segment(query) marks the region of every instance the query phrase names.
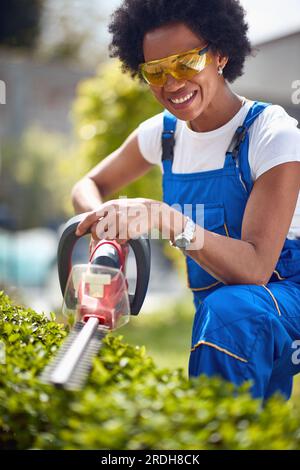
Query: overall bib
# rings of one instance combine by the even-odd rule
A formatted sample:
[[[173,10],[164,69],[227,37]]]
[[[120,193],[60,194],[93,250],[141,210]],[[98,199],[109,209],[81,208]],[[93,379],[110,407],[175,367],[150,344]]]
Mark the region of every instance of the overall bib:
[[[226,285],[214,278],[190,257],[186,255],[186,261],[189,287],[192,291],[196,311],[194,319],[189,364],[189,376],[198,376],[203,373],[209,376],[218,375],[238,386],[245,381],[251,381],[251,392],[254,397],[267,398],[277,391],[287,398],[291,396],[293,376],[300,371],[300,239],[286,239],[276,267],[267,285],[246,284]],[[181,208],[188,203],[192,209],[189,215],[196,222],[196,204],[204,204],[204,229],[232,238],[241,239],[241,230],[244,211],[253,186],[248,158],[249,138],[248,129],[269,104],[265,103],[255,102],[249,111],[242,125],[237,130],[226,154],[223,168],[214,170],[192,173],[172,173],[172,166],[175,140],[176,118],[168,110],[164,110],[164,129],[162,135],[163,199],[168,205],[179,204]]]

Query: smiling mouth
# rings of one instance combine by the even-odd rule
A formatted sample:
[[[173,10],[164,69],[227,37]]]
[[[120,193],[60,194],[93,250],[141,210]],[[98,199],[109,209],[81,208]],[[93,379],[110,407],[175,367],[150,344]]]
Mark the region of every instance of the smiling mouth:
[[[194,99],[197,93],[197,89],[193,92],[188,94],[184,97],[180,99],[174,99],[174,100],[170,98],[168,100],[172,105],[176,109],[185,107],[189,105]]]

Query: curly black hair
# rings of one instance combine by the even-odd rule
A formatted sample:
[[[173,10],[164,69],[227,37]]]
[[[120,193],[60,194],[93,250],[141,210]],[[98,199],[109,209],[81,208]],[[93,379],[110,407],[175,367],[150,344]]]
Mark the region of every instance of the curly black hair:
[[[247,36],[248,26],[245,20],[245,12],[238,0],[189,0],[185,2],[181,0],[124,0],[122,4],[111,16],[111,21],[107,30],[113,35],[109,48],[109,57],[117,57],[121,60],[123,72],[129,72],[133,79],[137,76],[142,80],[138,67],[139,63],[144,62],[143,47],[143,37],[149,31],[166,24],[178,22],[183,23],[191,29],[193,33],[208,41],[213,52],[218,52],[229,59],[224,71],[224,78],[231,82],[243,74],[243,68],[246,57],[252,53],[250,42]]]

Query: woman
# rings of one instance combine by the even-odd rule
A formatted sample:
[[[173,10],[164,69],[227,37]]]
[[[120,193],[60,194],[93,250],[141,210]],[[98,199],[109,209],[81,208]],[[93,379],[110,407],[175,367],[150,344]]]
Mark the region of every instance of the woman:
[[[234,93],[227,84],[242,74],[245,59],[251,52],[243,10],[237,0],[172,0],[125,0],[113,15],[109,29],[112,34],[111,55],[121,59],[124,70],[145,80],[154,96],[166,110],[142,123],[126,140],[123,145],[102,161],[73,187],[73,203],[77,212],[87,212],[76,233],[81,236],[90,226],[94,239],[108,237],[117,213],[118,229],[113,236],[122,239],[128,238],[130,228],[139,220],[148,232],[155,228],[168,235],[171,242],[182,250],[186,256],[190,288],[193,292],[196,311],[193,328],[189,375],[219,375],[235,384],[251,380],[253,397],[267,398],[275,392],[280,392],[287,398],[291,396],[293,375],[300,371],[297,348],[300,337],[300,240],[290,237],[300,186],[300,132],[295,121],[280,106],[248,100]],[[155,164],[162,164],[164,202],[140,198],[102,202],[109,195],[147,172]],[[159,218],[150,217],[154,205],[158,212]],[[183,210],[185,204],[190,209],[187,215]],[[204,224],[199,207],[204,209]]]

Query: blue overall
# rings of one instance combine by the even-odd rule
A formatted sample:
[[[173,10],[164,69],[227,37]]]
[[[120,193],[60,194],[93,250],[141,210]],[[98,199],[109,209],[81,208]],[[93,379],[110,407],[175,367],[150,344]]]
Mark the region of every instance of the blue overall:
[[[245,381],[251,381],[251,392],[254,397],[267,398],[277,391],[289,399],[292,389],[293,376],[300,371],[300,239],[286,239],[276,267],[267,285],[248,284],[226,285],[212,276],[190,257],[186,256],[188,284],[193,293],[194,304],[196,309],[193,326],[189,367],[189,377],[204,374],[209,376],[218,375],[238,386]],[[224,167],[215,170],[192,173],[172,173],[172,166],[175,140],[176,118],[168,110],[164,110],[164,129],[162,135],[163,199],[168,205],[179,204],[183,210],[184,204],[190,204],[192,209],[190,214],[196,222],[196,204],[204,204],[204,229],[232,238],[241,239],[241,229],[244,211],[253,186],[248,159],[249,136],[248,129],[269,104],[265,103],[255,102],[249,111],[242,125],[237,130],[226,154]]]

